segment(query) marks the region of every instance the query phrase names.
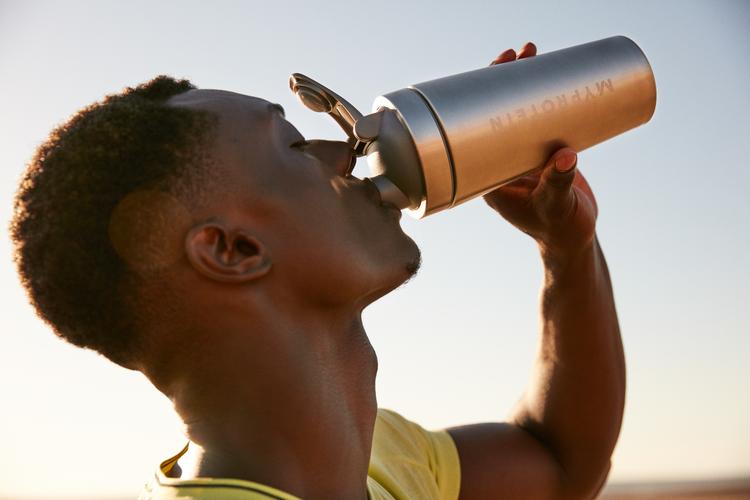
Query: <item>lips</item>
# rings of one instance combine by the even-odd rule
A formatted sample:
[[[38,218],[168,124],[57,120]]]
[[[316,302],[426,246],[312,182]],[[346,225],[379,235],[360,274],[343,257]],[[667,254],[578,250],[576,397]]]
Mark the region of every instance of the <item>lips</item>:
[[[400,209],[396,205],[392,203],[383,201],[379,191],[376,186],[368,177],[362,180],[369,198],[375,203],[381,207],[393,212],[397,215],[397,219],[400,220],[402,213]]]
[[[383,205],[383,201],[381,197],[380,192],[375,185],[369,178],[364,178],[363,182],[366,192],[369,198],[375,203],[382,206]]]
[[[383,202],[385,203],[381,203],[381,205],[390,211],[394,211],[396,215],[398,220],[400,220],[402,215],[402,211],[395,205],[389,202]]]

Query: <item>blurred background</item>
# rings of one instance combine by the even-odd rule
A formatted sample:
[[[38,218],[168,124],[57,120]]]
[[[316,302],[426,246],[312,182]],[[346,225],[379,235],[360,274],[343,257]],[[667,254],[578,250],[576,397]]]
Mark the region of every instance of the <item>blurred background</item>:
[[[750,2],[488,2],[316,2],[79,1],[57,2],[0,1],[0,220],[5,227],[11,216],[13,195],[25,164],[51,129],[87,104],[163,73],[190,79],[200,87],[226,89],[282,103],[289,119],[309,138],[343,138],[331,119],[305,110],[287,89],[288,74],[301,71],[324,83],[366,112],[375,96],[417,82],[485,66],[502,50],[534,41],[542,53],[621,33],[639,44],[651,62],[657,81],[657,107],[652,122],[580,154],[579,165],[596,193],[600,208],[598,233],[612,272],[628,367],[627,407],[607,492],[610,498],[666,498],[675,491],[697,485],[734,491],[735,498],[749,498],[750,458],[750,331],[747,302],[750,297],[750,195],[750,169],[744,149],[750,136]],[[380,361],[377,386],[379,406],[393,409],[428,428],[503,419],[525,388],[535,351],[541,266],[534,243],[477,200],[420,221],[404,218],[402,224],[423,250],[424,265],[418,277],[365,311],[365,324]],[[35,316],[16,277],[8,237],[0,239],[0,497],[133,498],[161,460],[180,450],[185,439],[170,405],[140,374],[123,370],[95,354],[65,345]],[[366,174],[362,161],[355,173]]]

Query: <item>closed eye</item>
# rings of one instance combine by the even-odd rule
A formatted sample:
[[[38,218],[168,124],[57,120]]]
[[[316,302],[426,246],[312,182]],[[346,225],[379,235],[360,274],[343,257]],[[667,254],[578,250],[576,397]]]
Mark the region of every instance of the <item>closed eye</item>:
[[[312,153],[308,146],[310,146],[310,141],[303,139],[294,142],[288,146],[292,149],[297,151],[306,156],[310,158],[317,159]]]

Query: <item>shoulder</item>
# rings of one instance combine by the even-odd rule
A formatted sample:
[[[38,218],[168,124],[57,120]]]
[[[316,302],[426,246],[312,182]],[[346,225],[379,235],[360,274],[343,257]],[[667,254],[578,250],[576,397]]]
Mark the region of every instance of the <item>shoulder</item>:
[[[445,430],[431,431],[392,410],[380,408],[377,413],[373,438],[369,475],[381,480],[395,480],[396,476],[409,477],[411,481],[417,481],[422,484],[410,494],[418,490],[421,498],[457,498],[460,477],[460,469],[457,449],[450,435]]]
[[[430,441],[429,432],[416,423],[409,420],[395,411],[381,408],[377,413],[373,437],[373,452],[376,447],[380,450],[400,450],[403,454],[416,455],[427,457]]]

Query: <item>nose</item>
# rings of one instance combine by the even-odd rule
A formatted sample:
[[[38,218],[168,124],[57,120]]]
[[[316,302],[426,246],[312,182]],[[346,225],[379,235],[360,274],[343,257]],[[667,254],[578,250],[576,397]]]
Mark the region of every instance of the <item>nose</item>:
[[[312,140],[307,142],[305,149],[306,152],[318,158],[323,164],[332,168],[338,176],[346,177],[350,175],[356,162],[356,156],[353,150],[348,143],[340,141]]]

